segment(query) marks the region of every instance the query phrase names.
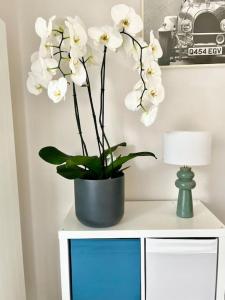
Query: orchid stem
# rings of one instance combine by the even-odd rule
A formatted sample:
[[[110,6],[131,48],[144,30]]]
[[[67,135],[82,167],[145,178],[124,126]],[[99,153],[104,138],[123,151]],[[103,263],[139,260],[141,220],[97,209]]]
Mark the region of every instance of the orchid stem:
[[[92,114],[93,119],[94,123],[95,130],[97,141],[100,157],[102,154],[102,144],[101,142],[99,133],[98,128],[96,116],[93,101],[91,89],[90,81],[86,65],[84,59],[81,60],[81,61],[84,67],[86,74],[86,85],[88,92],[90,103]]]
[[[86,144],[84,140],[81,128],[80,116],[78,104],[76,90],[74,82],[73,84],[73,90],[74,108],[76,121],[78,130],[80,137],[81,144],[82,150],[84,156],[88,156],[88,153]],[[63,77],[65,77],[71,75],[71,73],[65,73],[62,68],[61,66],[61,62],[64,58],[62,57],[62,53],[67,52],[61,50],[63,40],[65,39],[64,37],[64,33],[60,31],[54,30],[61,34],[61,39],[58,46],[59,50],[56,54],[55,52],[54,55],[60,54],[59,55],[59,59],[58,66],[55,68],[51,68],[53,69],[57,69],[62,73]]]
[[[82,151],[84,156],[88,156],[88,152],[87,149],[86,144],[83,137],[81,127],[80,117],[78,104],[75,85],[73,82],[73,94],[74,102],[75,116],[77,124],[78,130],[80,136]]]
[[[145,111],[142,104],[144,95],[147,90],[146,84],[143,75],[144,70],[143,67],[143,49],[147,48],[145,47],[147,46],[142,46],[140,42],[131,35],[124,30],[122,30],[121,33],[127,36],[132,40],[133,44],[135,43],[139,46],[140,50],[140,60],[139,58],[140,64],[140,74],[141,80],[143,84],[143,88],[142,93],[140,97],[140,102],[138,106],[139,107],[140,107]]]
[[[101,91],[100,104],[100,108],[99,121],[102,132],[102,138],[103,152],[102,157],[103,171],[103,175],[105,175],[105,165],[107,168],[107,161],[105,155],[105,141],[109,150],[110,146],[110,145],[107,137],[105,131],[105,84],[106,64],[106,60],[107,48],[105,45],[104,50],[102,63],[101,72]],[[110,153],[111,159],[112,169],[113,171],[113,156],[111,151]]]

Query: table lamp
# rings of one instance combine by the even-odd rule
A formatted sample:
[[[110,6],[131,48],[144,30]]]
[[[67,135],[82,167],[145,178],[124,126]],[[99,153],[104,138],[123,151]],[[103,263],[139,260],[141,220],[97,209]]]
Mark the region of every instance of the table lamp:
[[[173,132],[169,132],[164,134],[164,162],[168,164],[176,165],[181,166],[180,170],[176,173],[178,178],[175,183],[176,187],[179,188],[178,200],[177,207],[177,216],[184,218],[189,218],[193,217],[192,189],[196,186],[194,179],[194,173],[191,169],[191,167],[196,166],[204,166],[210,164],[211,154],[211,136],[209,132],[191,131],[175,131]]]

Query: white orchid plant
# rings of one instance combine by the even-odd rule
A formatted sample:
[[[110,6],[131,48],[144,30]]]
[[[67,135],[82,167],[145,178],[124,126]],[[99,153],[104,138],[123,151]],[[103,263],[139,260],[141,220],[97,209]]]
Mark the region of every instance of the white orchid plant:
[[[111,147],[104,128],[105,108],[105,83],[107,50],[115,52],[122,47],[130,57],[134,58],[135,68],[140,77],[133,89],[125,98],[125,105],[129,110],[141,112],[141,121],[146,127],[153,124],[157,116],[159,105],[164,99],[164,90],[161,78],[161,71],[157,61],[163,54],[159,43],[151,30],[150,35],[150,44],[146,43],[139,35],[143,28],[143,21],[133,8],[123,4],[112,6],[111,14],[114,26],[91,27],[87,30],[79,17],[58,19],[54,16],[47,21],[40,17],[36,19],[35,30],[41,41],[39,49],[31,57],[31,71],[28,75],[27,84],[28,91],[36,96],[47,90],[48,97],[55,103],[65,100],[68,88],[72,88],[76,121],[81,143],[82,155],[70,156],[53,147],[46,147],[40,150],[39,155],[46,161],[57,166],[57,173],[68,179],[82,178],[87,179],[103,179],[116,177],[121,175],[123,171],[123,164],[138,156],[155,156],[152,152],[146,152],[131,153],[128,155],[115,157],[113,153],[120,147],[126,146],[125,142]],[[83,136],[77,92],[77,88],[83,88],[87,89],[94,125],[99,155],[89,157],[87,145]],[[92,65],[99,66],[101,87],[100,98],[100,111],[97,119],[88,68]]]

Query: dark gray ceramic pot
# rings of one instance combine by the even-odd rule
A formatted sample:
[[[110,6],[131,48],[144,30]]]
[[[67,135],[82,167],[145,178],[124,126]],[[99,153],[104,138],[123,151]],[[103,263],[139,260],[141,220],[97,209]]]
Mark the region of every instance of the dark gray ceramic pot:
[[[116,224],[120,221],[123,216],[124,212],[124,175],[116,178],[111,179],[99,180],[92,180],[78,179],[74,181],[75,193],[75,207],[76,215],[80,222],[88,226],[101,228],[106,227],[112,226]]]

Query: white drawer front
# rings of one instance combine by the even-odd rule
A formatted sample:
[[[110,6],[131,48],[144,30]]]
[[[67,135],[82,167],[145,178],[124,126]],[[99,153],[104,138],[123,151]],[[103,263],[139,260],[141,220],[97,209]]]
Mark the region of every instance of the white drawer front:
[[[211,300],[215,300],[216,286],[217,262],[217,250],[218,244],[217,239],[205,239],[201,240],[195,239],[146,239],[146,300]]]

